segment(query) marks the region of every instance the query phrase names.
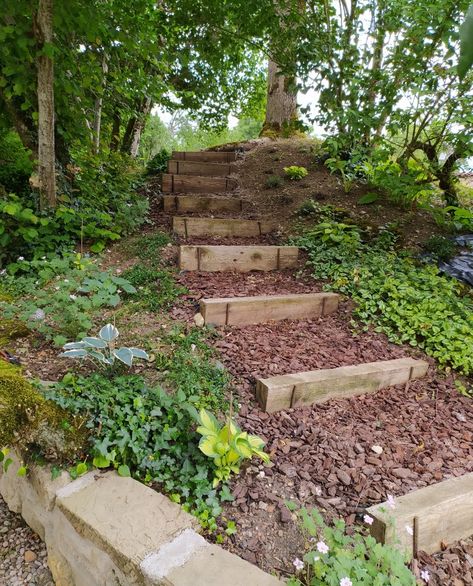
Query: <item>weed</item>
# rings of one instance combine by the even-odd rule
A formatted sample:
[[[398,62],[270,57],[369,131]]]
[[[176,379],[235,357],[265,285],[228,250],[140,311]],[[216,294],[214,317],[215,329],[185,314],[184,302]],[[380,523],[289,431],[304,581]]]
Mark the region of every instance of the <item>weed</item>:
[[[266,179],[265,184],[267,188],[275,188],[280,187],[283,185],[284,181],[280,176],[276,175],[271,175]]]

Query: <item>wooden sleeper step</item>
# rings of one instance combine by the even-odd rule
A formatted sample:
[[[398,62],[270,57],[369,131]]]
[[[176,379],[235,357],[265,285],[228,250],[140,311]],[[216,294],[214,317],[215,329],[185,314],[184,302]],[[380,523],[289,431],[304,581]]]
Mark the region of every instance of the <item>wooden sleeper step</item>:
[[[272,231],[273,227],[272,223],[253,220],[246,220],[223,218],[224,219],[212,218],[200,218],[173,216],[173,231],[180,236],[189,237],[209,236],[230,237],[255,237],[267,234]]]
[[[236,161],[236,153],[232,151],[174,151],[172,153],[171,159],[176,160],[189,161],[210,162],[230,163]]]
[[[232,197],[191,196],[181,195],[183,196],[173,195],[163,195],[164,211],[172,211],[185,213],[209,211],[210,212],[240,212],[243,208],[243,199]]]
[[[237,182],[234,178],[218,177],[211,177],[192,175],[163,174],[162,179],[162,189],[163,193],[214,193],[232,191],[237,188]]]
[[[206,272],[229,271],[245,272],[254,271],[266,271],[291,268],[297,267],[299,247],[289,246],[193,246],[182,245],[179,250],[179,268],[183,270],[202,271]]]
[[[201,176],[227,176],[235,172],[234,166],[227,163],[210,163],[195,161],[188,161],[170,160],[168,163],[167,172],[171,174],[196,175]]]
[[[424,376],[428,369],[428,362],[406,358],[327,369],[317,370],[277,376],[257,380],[256,391],[257,400],[264,411],[269,412],[319,403],[332,399],[347,398],[362,394],[374,392],[386,387],[406,383],[411,380]]]
[[[371,533],[379,542],[390,544],[415,557],[420,550],[431,554],[442,550],[447,545],[459,540],[467,538],[473,534],[473,471],[408,493],[395,499],[394,508],[386,502],[368,508],[367,512],[374,520],[370,529]],[[406,527],[412,531],[407,532]]]
[[[200,303],[200,311],[206,324],[219,325],[247,325],[287,319],[309,319],[329,315],[337,310],[339,301],[339,295],[332,293],[311,293],[309,294],[297,294],[245,297],[223,298],[203,299]]]

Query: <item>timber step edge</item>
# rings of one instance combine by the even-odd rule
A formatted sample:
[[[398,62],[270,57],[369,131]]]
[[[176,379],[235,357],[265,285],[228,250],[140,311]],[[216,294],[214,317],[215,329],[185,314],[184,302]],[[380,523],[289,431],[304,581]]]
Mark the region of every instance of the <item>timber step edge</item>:
[[[236,155],[235,151],[173,151],[171,157],[174,160],[204,162],[215,162],[230,163],[236,161]]]
[[[221,197],[186,195],[163,195],[163,203],[164,211],[182,213],[200,212],[204,211],[215,212],[239,212],[243,210],[243,200],[235,197]]]
[[[259,271],[265,271],[294,268],[298,265],[298,247],[290,246],[227,246],[181,245],[179,249],[179,269],[184,270],[209,272],[230,271],[242,272]]]
[[[337,310],[340,297],[336,293],[318,293],[255,296],[224,298],[201,299],[200,310],[206,324],[219,325],[248,325],[288,319],[310,319],[329,315]]]
[[[274,229],[274,225],[270,222],[242,219],[220,218],[206,218],[174,216],[172,224],[173,231],[178,235],[186,238],[204,236],[231,237],[257,237],[269,233]]]
[[[238,184],[236,179],[223,177],[213,177],[193,175],[162,174],[162,193],[212,193],[233,191],[237,188]]]
[[[230,175],[236,171],[235,166],[228,163],[211,163],[195,161],[169,160],[167,167],[167,174],[186,175],[209,176],[226,176]]]
[[[444,546],[469,537],[473,534],[473,471],[461,476],[451,478],[435,484],[418,489],[396,498],[394,508],[389,506],[387,502],[369,507],[366,512],[374,519],[369,531],[377,541],[391,545],[415,556],[421,550],[431,554],[442,550]],[[406,526],[412,530],[408,533]]]
[[[342,399],[368,393],[372,393],[387,387],[406,383],[411,380],[423,377],[428,369],[428,363],[422,360],[417,360],[410,358],[403,358],[328,369],[324,369],[276,376],[264,379],[258,379],[256,386],[256,397],[263,410],[269,412],[321,403],[331,399]]]

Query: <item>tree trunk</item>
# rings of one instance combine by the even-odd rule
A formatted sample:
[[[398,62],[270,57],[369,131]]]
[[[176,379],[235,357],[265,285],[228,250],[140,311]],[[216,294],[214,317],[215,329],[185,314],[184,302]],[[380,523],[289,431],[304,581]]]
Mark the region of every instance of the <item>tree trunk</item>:
[[[268,66],[268,84],[266,114],[266,118],[261,132],[261,136],[275,134],[279,135],[286,129],[290,134],[290,130],[298,120],[297,105],[297,95],[295,89],[295,79],[280,74],[280,70],[277,64],[273,61],[269,59]]]
[[[38,105],[38,177],[41,209],[52,208],[56,206],[55,150],[54,113],[54,68],[52,58],[43,52],[37,59],[37,83]],[[53,39],[53,0],[39,0],[36,21],[36,33],[38,49],[43,50],[46,44],[51,46]]]
[[[137,109],[138,111],[136,115],[132,116],[128,122],[122,142],[121,151],[130,154],[134,159],[137,156],[142,132],[145,126],[147,117],[151,111],[152,103],[149,97],[143,99],[141,103]]]
[[[102,91],[97,97],[95,101],[94,114],[94,120],[92,129],[93,133],[93,150],[94,154],[98,154],[100,147],[100,141],[101,123],[102,115],[103,95],[103,91],[106,85],[106,81],[108,70],[107,56],[106,56],[105,51],[102,56],[102,64],[101,62],[102,70]]]
[[[113,117],[112,130],[110,142],[110,152],[114,152],[118,150],[120,139],[120,132],[121,118],[119,110],[115,109],[113,113]]]

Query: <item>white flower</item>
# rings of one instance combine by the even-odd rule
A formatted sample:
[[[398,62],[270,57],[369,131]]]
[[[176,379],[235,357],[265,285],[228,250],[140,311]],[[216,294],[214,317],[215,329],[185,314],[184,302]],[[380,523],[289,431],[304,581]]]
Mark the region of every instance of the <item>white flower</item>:
[[[329,549],[329,548],[325,542],[321,541],[319,541],[316,545],[317,550],[321,553],[324,554],[328,553]]]
[[[427,571],[429,570],[422,570],[420,574],[421,579],[425,581],[427,584],[430,580],[430,573]]]
[[[69,280],[68,279],[64,279],[64,283],[69,283]]]
[[[6,269],[2,269],[0,272],[1,277],[2,276],[6,274]]]
[[[25,260],[23,256],[19,256],[17,260],[20,261],[21,261]]]
[[[41,321],[45,319],[45,314],[43,310],[41,309],[37,309],[31,316],[33,320],[37,321]]]
[[[118,289],[117,290],[117,294],[121,294],[122,292],[122,290]]]
[[[392,509],[394,509],[396,506],[395,500],[393,496],[389,494],[387,496],[387,506]]]
[[[340,586],[353,586],[352,582],[349,577],[345,577],[340,580]]]
[[[71,300],[76,300],[77,298],[77,296],[72,294],[70,294],[69,297]]]
[[[414,532],[412,527],[408,525],[405,525],[405,529],[408,534],[412,536]]]
[[[304,568],[304,562],[298,558],[296,558],[293,562],[293,564],[295,567],[297,571],[302,571]]]
[[[369,525],[372,525],[374,520],[370,515],[366,514],[365,514],[363,518],[364,522]]]
[[[42,260],[46,260],[46,256],[44,256],[43,255]]]
[[[195,344],[191,344],[191,350],[193,353],[196,349],[196,345]]]
[[[55,288],[56,291],[59,291],[60,289],[59,285],[58,287],[57,285]]]

